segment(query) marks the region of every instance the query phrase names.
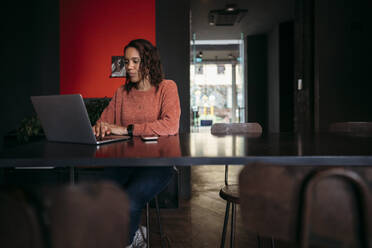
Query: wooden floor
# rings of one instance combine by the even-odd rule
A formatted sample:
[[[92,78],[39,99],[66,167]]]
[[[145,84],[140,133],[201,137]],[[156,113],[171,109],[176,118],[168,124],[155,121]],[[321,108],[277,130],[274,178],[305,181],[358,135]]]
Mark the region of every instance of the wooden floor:
[[[219,190],[224,184],[224,166],[194,166],[191,171],[192,191],[191,199],[187,201],[181,201],[179,209],[161,209],[161,216],[163,228],[170,247],[182,248],[185,247],[220,247],[222,229],[226,205],[226,202],[219,197]],[[257,247],[257,238],[255,234],[249,233],[244,230],[240,215],[239,206],[237,209],[237,218],[235,247]],[[237,182],[237,176],[242,167],[240,166],[230,166],[230,180],[232,183]],[[151,218],[152,230],[157,231],[157,223],[155,217],[155,210],[151,208]],[[160,247],[160,242],[157,234],[152,234],[151,239],[152,247]],[[226,247],[228,247],[229,235],[226,240]]]

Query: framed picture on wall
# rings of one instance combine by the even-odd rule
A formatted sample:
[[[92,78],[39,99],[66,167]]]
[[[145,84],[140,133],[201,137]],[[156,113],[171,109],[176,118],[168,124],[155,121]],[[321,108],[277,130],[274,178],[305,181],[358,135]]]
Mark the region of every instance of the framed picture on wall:
[[[112,56],[111,71],[111,76],[109,77],[116,77],[114,78],[121,77],[125,77],[124,57],[125,56]]]

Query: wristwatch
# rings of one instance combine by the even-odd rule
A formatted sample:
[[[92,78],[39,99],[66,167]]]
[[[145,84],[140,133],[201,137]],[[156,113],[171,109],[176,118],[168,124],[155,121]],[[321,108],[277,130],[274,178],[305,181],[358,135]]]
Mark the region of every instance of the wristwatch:
[[[132,137],[133,135],[133,128],[134,128],[133,124],[131,124],[127,126],[127,131],[128,135]]]

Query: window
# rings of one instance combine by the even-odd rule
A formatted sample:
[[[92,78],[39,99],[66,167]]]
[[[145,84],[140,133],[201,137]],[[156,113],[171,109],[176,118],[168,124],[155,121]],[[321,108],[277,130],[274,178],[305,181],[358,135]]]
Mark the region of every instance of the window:
[[[203,65],[201,64],[197,65],[196,66],[196,74],[203,74]]]
[[[225,65],[223,64],[218,64],[217,67],[217,74],[224,74],[225,72]]]

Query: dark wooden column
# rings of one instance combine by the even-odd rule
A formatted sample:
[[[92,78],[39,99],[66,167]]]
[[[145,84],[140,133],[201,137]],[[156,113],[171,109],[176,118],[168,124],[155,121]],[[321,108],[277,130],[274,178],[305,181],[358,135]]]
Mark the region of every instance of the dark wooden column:
[[[294,85],[295,89],[294,100],[294,109],[295,115],[294,122],[295,132],[300,133],[314,132],[314,16],[313,0],[296,0],[295,33],[295,76]],[[298,84],[298,80],[302,80],[302,89],[299,89]]]
[[[190,132],[190,80],[189,76],[190,60],[190,19],[190,2],[187,0],[180,0],[176,1],[172,0],[156,0],[156,44],[159,51],[166,79],[172,79],[177,83],[181,107],[180,133],[185,133]],[[180,198],[187,199],[191,197],[191,183],[190,185],[191,172],[190,167],[180,167],[178,179],[180,187],[178,191]]]

